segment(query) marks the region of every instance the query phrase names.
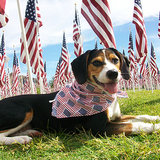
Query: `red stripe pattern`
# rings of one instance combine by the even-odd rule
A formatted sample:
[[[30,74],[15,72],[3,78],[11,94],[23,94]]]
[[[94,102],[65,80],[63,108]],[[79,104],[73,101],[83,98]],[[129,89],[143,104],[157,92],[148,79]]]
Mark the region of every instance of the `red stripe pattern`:
[[[38,41],[38,28],[37,26],[36,15],[35,0],[28,0],[27,4],[25,17],[24,22],[25,31],[26,35],[27,44],[30,60],[30,64],[32,67],[33,74],[34,72],[35,74],[37,70],[39,65],[39,58]],[[21,61],[26,64],[26,54],[24,50],[24,44],[22,41],[21,47],[21,51],[20,58],[21,56]]]
[[[4,45],[5,47],[4,38],[4,33],[3,33],[1,41],[0,50],[0,85],[3,86],[4,86],[5,82],[5,71],[4,67],[5,63],[5,50]]]
[[[67,49],[65,35],[65,33],[63,33],[63,37],[62,50],[61,55],[59,61],[57,65],[56,72],[54,78],[54,82],[53,87],[54,85],[54,91],[60,90],[59,89],[63,86],[64,86],[66,82],[69,82],[69,55]]]
[[[75,18],[73,22],[73,33],[74,47],[74,53],[77,57],[81,55],[82,53],[83,55],[83,50],[82,37],[80,31],[80,27],[77,11],[75,7]]]
[[[69,79],[69,56],[66,44],[65,33],[63,35],[63,40],[62,49],[61,56],[62,60],[60,64],[59,79],[60,85],[63,86]]]
[[[152,42],[151,44],[151,54],[150,61],[151,75],[156,79],[157,78],[157,74],[158,70],[156,62],[155,53],[154,48]]]
[[[92,28],[93,30],[97,35],[106,48],[111,47],[117,48],[116,47],[114,35],[113,28],[110,16],[110,10],[109,5],[107,0],[82,0],[82,4],[81,11],[82,14],[88,22]]]
[[[130,31],[129,40],[129,44],[128,49],[130,64],[130,70],[133,71],[134,71],[135,67],[135,58],[133,48],[133,42],[132,38],[132,34]]]
[[[54,92],[60,90],[59,82],[59,78],[60,66],[60,59],[59,61],[56,68],[56,72],[54,78],[53,86]],[[61,57],[60,58],[61,60]]]
[[[14,50],[13,66],[12,77],[12,87],[11,92],[12,90],[12,95],[17,95],[18,91],[19,93],[19,87],[18,89],[19,83],[18,76],[20,72],[19,66],[18,63],[18,59]]]
[[[87,82],[81,85],[79,84],[75,81],[72,85],[67,85],[61,89],[58,93],[55,98],[55,100],[52,105],[52,116],[59,118],[65,118],[83,116],[87,116],[97,114],[104,111],[105,110],[111,105],[115,97],[107,92],[104,93],[104,91],[100,89],[96,86],[92,85],[92,84]]]
[[[133,21],[131,21],[135,24],[136,30],[136,50],[138,63],[140,60],[140,58],[145,57],[143,56],[147,55],[147,39],[145,27],[143,16],[141,1],[139,0],[135,0],[134,3]]]

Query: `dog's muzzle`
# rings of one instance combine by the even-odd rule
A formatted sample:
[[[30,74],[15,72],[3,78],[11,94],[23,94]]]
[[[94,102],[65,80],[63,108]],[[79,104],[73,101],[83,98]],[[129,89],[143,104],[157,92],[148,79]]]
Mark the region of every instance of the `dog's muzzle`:
[[[113,80],[117,79],[118,75],[118,71],[114,70],[110,70],[106,72],[106,76],[110,79]]]

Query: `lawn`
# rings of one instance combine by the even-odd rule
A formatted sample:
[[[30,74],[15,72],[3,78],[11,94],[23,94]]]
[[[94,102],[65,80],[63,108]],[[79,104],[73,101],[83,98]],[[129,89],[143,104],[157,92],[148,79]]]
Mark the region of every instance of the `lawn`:
[[[78,160],[105,159],[111,159],[115,160],[124,159],[133,159],[131,160],[139,159],[139,160],[143,159],[147,160],[160,159],[160,131],[148,135],[143,133],[139,135],[129,136],[127,137],[123,134],[116,136],[95,138],[91,133],[84,131],[78,134],[71,134],[73,135],[62,133],[64,132],[58,133],[46,134],[40,138],[35,138],[30,144],[24,145],[0,146],[0,159],[9,160],[21,159],[26,160],[32,159],[43,160],[49,160],[53,159],[58,160]],[[121,106],[122,113],[125,114],[137,115],[141,114],[158,115],[160,116],[160,91],[156,89],[153,93],[150,91],[136,91],[135,93],[132,91],[128,91],[129,99],[118,99]]]

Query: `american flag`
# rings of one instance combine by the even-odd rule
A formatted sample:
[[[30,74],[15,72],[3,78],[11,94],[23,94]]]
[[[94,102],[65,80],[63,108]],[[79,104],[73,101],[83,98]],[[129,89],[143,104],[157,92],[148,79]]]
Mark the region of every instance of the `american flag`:
[[[25,15],[24,24],[26,35],[26,37],[28,49],[30,60],[30,64],[32,67],[32,69],[35,73],[37,69],[39,64],[38,61],[39,54],[38,45],[38,39],[37,37],[38,33],[37,28],[38,30],[36,16],[36,11],[35,0],[28,0]],[[20,58],[21,56],[21,61],[26,64],[26,54],[24,50],[24,44],[22,41],[21,47],[21,51]]]
[[[8,22],[9,21],[8,17],[5,13],[5,10],[6,0],[1,0],[0,3],[0,28],[4,27]]]
[[[116,47],[114,35],[113,28],[110,16],[110,8],[107,0],[82,0],[82,4],[81,11],[82,14],[88,22],[92,28],[93,30],[97,35],[102,43],[103,43],[106,48],[111,47],[117,48]]]
[[[160,11],[159,13],[159,17],[158,30],[158,36],[160,39]]]
[[[4,68],[5,62],[5,50],[4,45],[5,47],[4,38],[4,32],[1,39],[0,52],[0,84],[2,87],[5,83],[5,72]]]
[[[139,62],[142,57],[146,56],[148,51],[147,50],[147,39],[145,27],[143,16],[141,1],[139,0],[135,0],[134,3],[133,19],[133,21],[131,21],[135,24],[136,30],[136,45],[137,61]]]
[[[39,66],[34,68],[36,69],[33,69],[33,73],[37,75],[38,82],[40,80],[40,76],[43,77],[44,75],[44,66],[42,52],[42,47],[39,33],[38,31],[38,46],[39,54],[38,53],[35,62],[38,64],[35,66]],[[38,29],[39,31],[39,29],[43,24],[41,18],[40,9],[38,4],[38,0],[36,0],[36,13],[37,17],[36,17],[37,19],[38,25]]]
[[[152,42],[151,44],[151,54],[150,61],[151,75],[155,78],[157,78],[157,73],[158,71],[156,62],[156,58],[154,48]]]
[[[129,44],[128,49],[130,64],[130,70],[133,71],[134,71],[135,67],[135,57],[133,49],[133,43],[132,36],[132,32],[130,32],[129,39]]]
[[[59,80],[60,69],[60,65],[62,60],[61,56],[57,65],[55,74],[54,78],[53,87],[54,91],[58,91],[60,89]]]
[[[62,45],[61,58],[62,59],[59,65],[60,65],[59,68],[59,82],[62,87],[69,79],[69,56],[67,48],[66,43],[65,33],[63,33],[63,41]]]
[[[38,77],[40,74],[42,78],[44,75],[44,66],[42,52],[42,47],[39,32],[38,34],[38,47],[39,53],[37,58],[38,60],[38,65],[39,69],[40,70],[36,71],[35,75],[36,73]],[[41,18],[40,9],[38,4],[38,0],[36,0],[36,11],[38,26],[38,30],[43,24]]]
[[[151,89],[151,84],[150,77],[149,66],[147,62],[146,67],[146,78],[145,76],[146,80],[144,81],[148,81],[148,84]]]
[[[75,18],[73,22],[73,33],[74,47],[74,53],[77,57],[81,55],[82,53],[83,55],[83,49],[82,38],[80,28],[80,24],[77,12],[76,5],[75,7]]]
[[[20,72],[20,69],[18,63],[18,59],[16,55],[16,52],[14,51],[13,63],[12,78],[12,90],[11,88],[12,92],[13,96],[14,95],[18,93],[19,91],[19,87],[18,89],[19,83],[19,81],[18,76]]]

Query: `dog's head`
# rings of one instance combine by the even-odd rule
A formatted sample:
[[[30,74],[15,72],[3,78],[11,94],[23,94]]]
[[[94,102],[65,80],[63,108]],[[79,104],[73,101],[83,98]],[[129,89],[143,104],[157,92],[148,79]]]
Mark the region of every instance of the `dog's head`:
[[[86,52],[77,58],[71,63],[72,67],[72,70],[76,80],[79,84],[83,84],[84,83],[88,80],[111,93],[115,93],[117,90],[117,84],[121,76],[126,80],[128,80],[130,76],[129,75],[129,62],[127,58],[122,54],[115,49],[113,48],[107,48],[109,49],[91,50],[90,50]]]

